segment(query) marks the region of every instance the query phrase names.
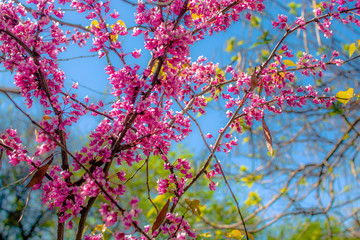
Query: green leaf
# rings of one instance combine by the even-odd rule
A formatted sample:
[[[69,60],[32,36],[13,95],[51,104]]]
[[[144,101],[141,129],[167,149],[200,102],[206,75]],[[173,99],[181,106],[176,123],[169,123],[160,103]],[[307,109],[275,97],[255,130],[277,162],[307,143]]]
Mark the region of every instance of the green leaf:
[[[341,114],[343,114],[343,112],[344,112],[342,108],[339,107],[339,104],[341,103],[337,102],[336,105],[334,102],[330,109],[333,111],[329,113],[329,116],[333,116]]]
[[[253,48],[257,46],[257,45],[261,45],[264,44],[262,45],[268,44],[271,40],[271,38],[268,38],[269,32],[270,31],[264,31],[262,35],[257,38],[257,42],[253,44],[250,48]]]
[[[227,46],[225,50],[227,52],[232,52],[234,50],[235,38],[236,37],[234,37],[230,38],[227,42]]]

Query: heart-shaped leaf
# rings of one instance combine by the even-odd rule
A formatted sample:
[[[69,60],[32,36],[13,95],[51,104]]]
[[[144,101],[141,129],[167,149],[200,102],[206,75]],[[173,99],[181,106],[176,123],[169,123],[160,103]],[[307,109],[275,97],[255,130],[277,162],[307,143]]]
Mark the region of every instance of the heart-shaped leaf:
[[[289,60],[283,60],[283,63],[288,66],[297,66],[293,61]]]
[[[231,239],[238,239],[240,240],[247,239],[246,234],[246,232],[241,230],[232,230],[231,232],[226,234],[226,238],[227,237]],[[254,236],[252,234],[248,233],[247,232],[248,239],[254,240]]]
[[[346,91],[339,91],[336,95],[337,100],[345,105],[353,96],[354,98],[353,89],[354,88],[350,88]]]
[[[192,200],[192,201],[188,199],[185,199],[186,204],[189,206],[193,213],[194,214],[198,215],[199,217],[201,214],[200,205],[200,201],[197,199]]]

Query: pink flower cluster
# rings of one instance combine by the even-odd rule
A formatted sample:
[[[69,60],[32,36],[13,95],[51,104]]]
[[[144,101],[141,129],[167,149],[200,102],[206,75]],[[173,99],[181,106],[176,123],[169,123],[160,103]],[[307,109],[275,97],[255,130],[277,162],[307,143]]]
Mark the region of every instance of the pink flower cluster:
[[[183,240],[188,239],[188,237],[192,238],[196,238],[196,234],[192,231],[190,226],[188,222],[182,217],[175,213],[175,214],[168,213],[166,216],[167,223],[162,226],[161,228],[162,234],[172,236],[168,239],[176,240],[174,239],[179,239]],[[153,236],[156,236],[158,234],[158,230],[153,233]]]
[[[316,104],[323,104],[329,107],[334,99],[324,96],[328,89],[320,93],[310,85],[305,87],[293,87],[296,72],[305,76],[323,77],[328,64],[342,65],[343,61],[337,58],[339,53],[334,51],[329,61],[324,54],[318,59],[306,52],[289,67],[289,60],[295,56],[285,43],[281,45],[266,63],[255,68],[253,73],[240,72],[229,65],[224,71],[201,55],[195,62],[190,59],[190,46],[209,35],[226,30],[230,25],[243,17],[250,20],[252,12],[261,12],[264,8],[263,0],[243,0],[239,1],[221,0],[180,0],[155,2],[169,5],[137,3],[135,21],[137,25],[133,30],[132,37],[143,36],[145,48],[152,56],[147,67],[143,68],[137,64],[129,64],[129,60],[134,61],[141,57],[141,49],[126,51],[119,40],[120,36],[130,36],[125,24],[119,19],[120,13],[110,10],[110,1],[88,0],[60,0],[59,4],[68,5],[80,13],[86,14],[85,18],[92,22],[88,28],[77,27],[72,31],[62,27],[63,22],[55,19],[64,17],[65,13],[61,11],[53,0],[30,0],[26,3],[36,9],[28,14],[22,5],[4,1],[0,3],[0,40],[1,64],[14,74],[15,83],[28,107],[32,107],[33,101],[39,101],[43,108],[43,118],[37,122],[37,149],[35,156],[43,155],[58,148],[61,152],[61,167],[56,163],[47,170],[49,178],[33,187],[43,191],[42,202],[50,208],[57,208],[61,222],[67,222],[70,229],[74,220],[81,214],[89,199],[103,195],[107,203],[101,203],[99,211],[106,228],[120,222],[124,230],[114,233],[115,239],[138,239],[130,234],[139,230],[145,240],[150,228],[140,226],[138,200],[132,197],[127,208],[119,207],[118,198],[126,193],[125,182],[128,177],[123,165],[137,165],[145,157],[159,154],[164,161],[165,177],[157,179],[157,190],[159,195],[167,193],[173,195],[172,203],[176,206],[185,192],[189,183],[204,173],[210,181],[209,188],[214,191],[217,185],[214,181],[215,176],[221,174],[221,166],[217,162],[210,171],[195,173],[187,159],[179,158],[171,163],[167,157],[172,143],[181,141],[192,132],[190,114],[205,114],[210,100],[218,101],[227,109],[226,116],[231,122],[229,127],[241,133],[245,122],[250,128],[255,122],[263,119],[267,111],[281,113],[284,106],[301,107],[309,100]],[[70,94],[64,85],[65,73],[58,67],[58,55],[66,50],[67,44],[76,44],[80,47],[84,46],[91,37],[91,52],[97,52],[100,58],[107,55],[109,61],[105,69],[114,100],[107,112],[101,100],[95,103],[87,97],[80,101],[76,93]],[[331,25],[334,18],[345,24],[353,23],[360,27],[355,11],[360,14],[360,1],[354,2],[352,11],[344,0],[333,1],[322,4],[322,8],[316,9],[317,18],[313,20],[326,37],[332,36]],[[32,166],[31,171],[42,164],[38,157],[30,157],[15,130],[9,129],[0,134],[0,149],[5,151],[14,167],[22,160]],[[68,128],[89,112],[94,116],[101,115],[103,118],[89,136],[89,142],[74,154],[69,151],[66,142],[72,136]],[[166,220],[153,236],[169,234],[171,239],[186,239],[196,237],[187,221],[172,209],[166,215]],[[299,17],[292,26],[286,15],[280,15],[272,23],[274,28],[285,29],[287,35],[299,28],[305,30],[310,20]],[[222,138],[211,150],[228,153],[237,145],[237,139],[223,127],[217,132]],[[102,234],[94,234],[84,239],[101,239]],[[110,177],[117,177],[121,183],[112,183]],[[71,91],[76,91],[78,84],[73,84]],[[207,139],[217,139],[208,133]]]
[[[42,163],[40,161],[28,156],[28,153],[24,146],[22,145],[22,141],[18,135],[17,136],[17,131],[13,129],[7,129],[7,130],[1,133],[0,134],[0,148],[5,151],[5,152],[9,158],[9,163],[11,163],[13,167],[17,165],[22,161],[27,162],[30,166],[32,162],[38,166]]]

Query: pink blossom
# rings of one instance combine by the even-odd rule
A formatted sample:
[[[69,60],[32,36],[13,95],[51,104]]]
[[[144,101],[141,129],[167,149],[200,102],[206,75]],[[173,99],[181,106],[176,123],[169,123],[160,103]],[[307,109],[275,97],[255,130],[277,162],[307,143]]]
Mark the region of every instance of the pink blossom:
[[[134,58],[139,58],[141,56],[140,51],[141,53],[141,48],[140,50],[136,50],[131,53]]]

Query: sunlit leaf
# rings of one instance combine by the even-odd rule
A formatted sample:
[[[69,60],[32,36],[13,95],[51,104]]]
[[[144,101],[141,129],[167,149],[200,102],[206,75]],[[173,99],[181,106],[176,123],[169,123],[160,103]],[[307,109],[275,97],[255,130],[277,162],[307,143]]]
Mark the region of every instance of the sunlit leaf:
[[[220,68],[216,68],[216,75],[221,75],[219,76],[224,77],[225,76],[225,72]]]
[[[230,233],[226,233],[226,237],[232,239],[241,239],[239,240],[247,239],[246,234],[246,232],[241,230],[232,230]],[[254,236],[252,234],[248,233],[247,234],[247,235],[249,239],[254,240]]]
[[[207,102],[209,102],[213,100],[213,98],[211,97],[204,97],[204,100]]]
[[[99,231],[103,233],[105,232],[107,228],[106,228],[105,224],[98,224],[98,226],[97,224],[91,233],[91,235],[92,235]]]
[[[151,70],[151,74],[154,74],[157,68],[158,64],[158,60],[156,60]],[[161,71],[163,67],[164,66],[161,66]]]
[[[255,192],[251,191],[248,196],[247,200],[244,201],[245,204],[249,206],[255,205],[259,203],[260,203],[261,199],[256,190]]]
[[[125,24],[122,20],[118,20],[117,23],[124,27],[126,30],[126,25]]]
[[[50,116],[46,115],[44,115],[43,118],[43,120],[50,120],[52,118]]]
[[[191,16],[193,20],[196,20],[202,17],[200,16],[202,15],[198,15],[194,13],[192,14],[191,15]]]
[[[240,171],[243,172],[247,171],[248,169],[246,166],[242,165],[240,167]]]
[[[238,230],[232,230],[231,232],[226,234],[226,237],[234,239],[244,239],[242,238],[246,236],[245,235],[242,231]]]
[[[244,40],[241,40],[237,42],[237,46],[242,46],[240,45],[244,44]]]
[[[259,27],[261,22],[261,18],[258,17],[254,15],[252,15],[250,22],[250,26],[253,27]]]
[[[209,238],[213,236],[209,233],[203,233],[198,235],[201,237]]]
[[[339,91],[336,95],[337,100],[345,105],[353,96],[354,98],[353,88],[350,88],[346,91]]]
[[[234,50],[235,41],[235,37],[233,37],[228,40],[227,41],[227,46],[225,50],[225,51],[230,52]]]
[[[286,59],[288,60],[283,60],[283,63],[288,66],[297,66],[293,61]]]
[[[168,199],[166,203],[163,207],[159,212],[154,223],[152,227],[152,232],[156,231],[161,225],[165,219],[166,218],[166,214],[167,214],[170,203],[170,199]]]
[[[305,178],[303,177],[302,177],[299,182],[299,185],[302,185],[307,186],[308,184]]]
[[[349,57],[351,57],[355,51],[356,49],[357,48],[355,43],[352,43],[349,47]]]
[[[114,42],[117,40],[118,36],[118,34],[111,33],[110,36],[111,40]],[[123,26],[125,30],[127,29],[125,24],[122,20],[118,20],[116,24]],[[115,24],[113,24],[109,27],[112,29],[115,27]]]
[[[245,177],[243,177],[239,180],[242,181],[244,186],[249,186],[247,187],[251,188],[254,182],[259,181],[263,178],[263,175],[259,174],[261,175],[255,175],[254,173],[249,175]]]
[[[342,140],[350,139],[348,138],[350,137],[349,133],[347,133],[343,136]]]
[[[97,20],[93,20],[90,25],[90,29],[93,30],[93,28],[101,28],[99,26],[99,22]]]

